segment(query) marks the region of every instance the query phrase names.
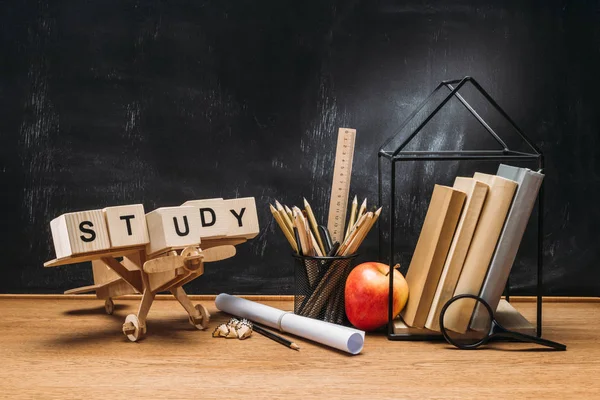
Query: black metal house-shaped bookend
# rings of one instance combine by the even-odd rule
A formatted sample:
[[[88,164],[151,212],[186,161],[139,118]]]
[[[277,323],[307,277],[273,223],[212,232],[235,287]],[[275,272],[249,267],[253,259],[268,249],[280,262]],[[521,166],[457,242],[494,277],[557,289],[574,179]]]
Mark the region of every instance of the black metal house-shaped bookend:
[[[444,161],[457,162],[468,160],[478,162],[513,162],[526,163],[533,169],[543,170],[544,166],[543,154],[487,92],[471,77],[465,77],[461,79],[443,81],[435,89],[408,117],[401,126],[399,132],[384,143],[378,153],[378,185],[379,205],[386,205],[389,223],[382,220],[379,226],[379,256],[381,260],[386,260],[391,268],[397,261],[395,255],[399,233],[396,189],[398,177],[399,165],[407,161],[418,162]],[[440,110],[444,108],[451,99],[457,99],[479,123],[501,148],[497,150],[409,150],[407,147]],[[474,90],[482,96],[487,106],[499,114],[503,123],[518,134],[527,151],[512,151],[498,133],[490,126],[461,94],[461,90]],[[542,329],[543,241],[543,183],[538,195],[537,214],[537,281],[536,286],[537,306],[536,327],[537,337],[541,336]],[[389,295],[387,336],[391,340],[421,340],[440,339],[439,335],[407,334],[394,332],[393,300]],[[389,273],[389,292],[392,293],[394,274]],[[505,289],[507,300],[509,300],[510,280]],[[423,112],[426,106],[431,111]],[[385,182],[384,173],[389,179]],[[421,113],[419,119],[415,118]],[[444,134],[436,131],[438,135]]]

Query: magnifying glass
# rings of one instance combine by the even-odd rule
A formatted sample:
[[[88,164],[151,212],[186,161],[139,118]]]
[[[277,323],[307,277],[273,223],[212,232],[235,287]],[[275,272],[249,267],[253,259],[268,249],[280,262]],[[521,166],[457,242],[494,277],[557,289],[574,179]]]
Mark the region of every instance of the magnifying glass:
[[[489,304],[480,297],[468,294],[456,295],[446,303],[442,309],[440,316],[440,324],[441,332],[446,340],[451,344],[460,349],[474,349],[486,343],[493,338],[504,338],[529,343],[533,343],[549,347],[556,350],[566,350],[566,346],[556,342],[517,332],[508,330],[502,326],[495,320],[493,311]]]

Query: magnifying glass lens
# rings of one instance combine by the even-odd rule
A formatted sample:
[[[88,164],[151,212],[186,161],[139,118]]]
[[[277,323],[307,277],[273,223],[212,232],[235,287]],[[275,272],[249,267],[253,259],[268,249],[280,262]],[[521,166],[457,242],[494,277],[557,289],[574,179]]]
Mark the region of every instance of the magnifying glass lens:
[[[472,347],[483,341],[489,335],[493,317],[485,305],[482,300],[470,297],[464,297],[451,299],[442,315],[441,326],[443,334],[450,343],[460,348],[467,348]]]

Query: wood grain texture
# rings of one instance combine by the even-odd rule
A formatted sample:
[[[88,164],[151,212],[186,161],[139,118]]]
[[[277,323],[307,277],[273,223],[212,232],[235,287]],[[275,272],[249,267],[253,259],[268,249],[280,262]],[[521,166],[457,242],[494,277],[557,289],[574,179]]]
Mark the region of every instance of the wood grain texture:
[[[148,335],[141,343],[129,343],[120,331],[125,315],[135,311],[137,302],[117,300],[113,316],[106,315],[100,300],[47,301],[0,298],[0,362],[3,368],[0,374],[0,390],[15,399],[28,398],[62,399],[67,398],[197,398],[200,387],[203,399],[243,398],[250,392],[257,398],[295,399],[318,398],[354,399],[375,398],[435,398],[456,399],[493,397],[501,398],[587,398],[600,396],[600,384],[596,378],[600,372],[600,345],[596,339],[600,324],[600,303],[548,303],[544,311],[545,337],[568,344],[567,352],[515,351],[532,348],[525,344],[499,343],[480,351],[459,351],[442,342],[392,342],[380,334],[367,334],[363,353],[353,357],[289,335],[302,348],[298,353],[256,334],[244,341],[211,338],[212,329],[230,317],[217,311],[212,301],[202,302],[212,315],[209,329],[200,332],[190,325],[186,314],[175,301],[156,301],[152,309]],[[530,319],[534,318],[535,308],[531,302],[516,305]],[[281,309],[292,309],[292,302],[267,302]],[[34,330],[26,315],[37,314]]]
[[[148,244],[149,240],[144,208],[143,204],[137,204],[133,205],[127,205],[108,207],[103,209],[109,234],[112,249],[113,248]]]
[[[200,235],[201,239],[208,238],[219,238],[227,235],[231,221],[227,215],[229,212],[226,208],[222,198],[214,198],[212,199],[203,199],[186,201],[182,206],[193,206],[197,208],[201,218]]]
[[[251,239],[257,236],[260,230],[256,203],[254,197],[242,198],[228,199],[223,202],[228,220],[228,227],[227,238],[240,238]]]
[[[178,207],[161,207],[146,214],[146,218],[150,240],[147,246],[147,254],[159,253],[171,247],[183,247],[200,243],[201,218],[197,207],[191,206],[182,206]]]
[[[102,210],[89,210],[87,211],[75,212],[63,214],[51,221],[50,224],[55,251],[56,258],[61,258],[68,257],[84,253],[106,250],[111,248],[106,222]]]

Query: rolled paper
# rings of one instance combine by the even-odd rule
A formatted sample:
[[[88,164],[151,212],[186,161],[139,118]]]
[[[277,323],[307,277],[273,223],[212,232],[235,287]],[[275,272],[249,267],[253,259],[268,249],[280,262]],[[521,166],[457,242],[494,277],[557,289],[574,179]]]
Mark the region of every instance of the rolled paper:
[[[248,300],[223,293],[217,296],[215,302],[217,308],[222,311],[241,318],[245,318],[260,324],[332,347],[355,355],[361,353],[364,343],[365,332],[355,329],[331,323],[301,316]]]

